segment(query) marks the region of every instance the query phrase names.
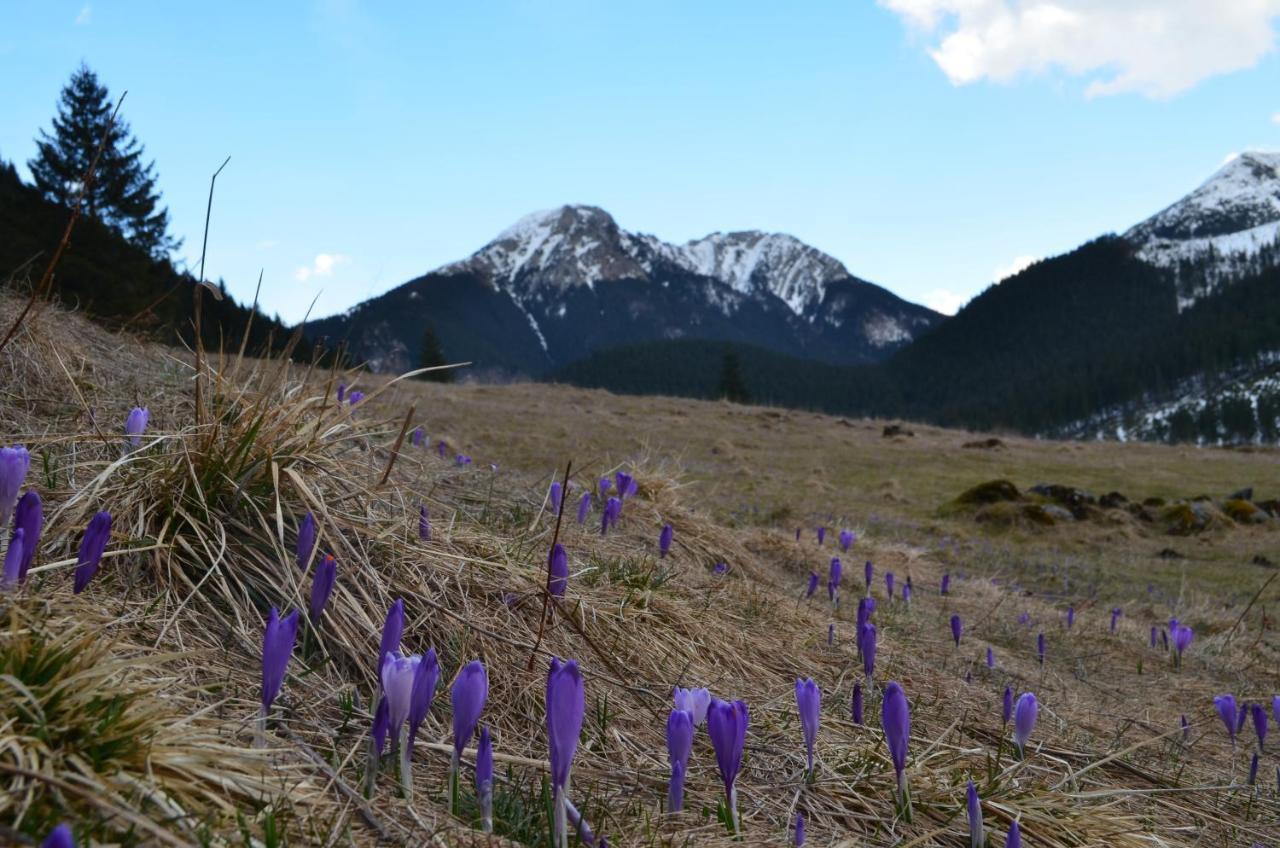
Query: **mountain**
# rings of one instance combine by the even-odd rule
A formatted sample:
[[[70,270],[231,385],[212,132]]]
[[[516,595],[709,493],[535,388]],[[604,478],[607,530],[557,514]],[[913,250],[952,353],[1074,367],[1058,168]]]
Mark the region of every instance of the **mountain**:
[[[310,337],[346,342],[352,354],[382,371],[406,370],[416,363],[423,332],[430,325],[450,360],[473,362],[477,370],[541,375],[608,347],[667,339],[707,339],[754,345],[792,356],[837,364],[877,362],[938,325],[942,316],[850,274],[842,263],[789,235],[755,232],[715,233],[679,246],[622,229],[606,211],[592,206],[570,205],[524,217],[471,256],[411,281],[342,314],[310,323]]]
[[[1280,411],[1280,251],[1266,241],[1280,219],[1274,154],[1244,154],[1182,200],[1120,236],[1104,236],[1063,255],[1048,258],[984,291],[952,318],[879,363],[843,368],[818,367],[770,358],[758,351],[736,350],[748,394],[757,399],[842,413],[913,418],[951,426],[1013,430],[1050,436],[1146,438],[1207,443],[1277,440]],[[725,348],[650,345],[642,351],[604,350],[555,374],[556,380],[645,392],[675,389],[700,396],[715,397]]]
[[[1125,233],[1125,238],[1136,247],[1139,259],[1174,273],[1179,308],[1185,308],[1224,285],[1280,261],[1280,153],[1246,152],[1230,160],[1196,190]]]

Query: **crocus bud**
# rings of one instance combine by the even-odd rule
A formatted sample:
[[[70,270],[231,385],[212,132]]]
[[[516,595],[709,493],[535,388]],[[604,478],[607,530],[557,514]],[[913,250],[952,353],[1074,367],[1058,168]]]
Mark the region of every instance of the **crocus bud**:
[[[24,530],[19,528],[14,530],[10,538],[8,547],[3,562],[3,572],[0,578],[0,588],[10,589],[18,585],[20,579],[22,561],[25,555]]]
[[[1272,705],[1272,718],[1280,725],[1280,695],[1273,696]]]
[[[437,453],[440,458],[444,458],[447,455],[448,445],[442,438],[437,444]]]
[[[434,649],[428,649],[417,665],[413,681],[408,714],[409,729],[408,738],[411,746],[419,728],[428,715],[440,675],[439,663]]]
[[[1042,632],[1037,635],[1037,647],[1038,661],[1040,665],[1044,665],[1046,650],[1046,639],[1045,634]]]
[[[1014,739],[1020,753],[1025,755],[1025,745],[1034,729],[1038,715],[1038,704],[1034,693],[1027,692],[1020,695],[1014,708]]]
[[[874,568],[872,562],[868,560],[865,562],[864,569],[864,583],[868,595],[870,594],[874,573]]]
[[[588,491],[583,493],[580,499],[577,511],[577,521],[580,525],[584,523],[590,511],[591,503],[591,493]]]
[[[796,543],[800,542],[802,532],[801,528],[796,528],[794,535]]]
[[[1007,726],[1012,716],[1013,710],[1013,696],[1012,689],[1007,685],[1003,692],[1002,701],[1002,724]]]
[[[1066,625],[1067,629],[1071,629],[1073,626],[1075,618],[1075,611],[1074,606],[1069,606],[1066,613]]]
[[[891,600],[894,596],[895,580],[895,575],[891,572],[885,572],[885,578],[886,592],[887,598]]]
[[[432,537],[432,532],[428,507],[424,503],[419,509],[418,532],[420,540],[425,541],[431,541]]]
[[[738,832],[738,824],[735,783],[741,764],[749,718],[748,706],[742,701],[727,702],[716,699],[712,701],[708,711],[707,720],[708,731],[715,753],[719,772],[725,789],[727,806],[734,832]]]
[[[864,701],[863,690],[860,682],[855,682],[852,695],[851,712],[851,717],[854,724],[861,726],[864,722]]]
[[[910,717],[907,699],[901,685],[896,681],[890,681],[886,687],[882,709],[882,724],[896,776],[899,799],[905,799],[904,773],[910,730]]]
[[[694,721],[689,712],[681,709],[673,709],[668,718],[666,735],[671,775],[668,793],[668,811],[673,813],[680,812],[683,806],[684,777],[690,755],[694,732]]]
[[[546,725],[555,812],[555,828],[558,844],[565,844],[565,819],[568,800],[565,793],[585,714],[585,696],[582,676],[576,660],[561,661],[558,657],[552,657],[545,692]]]
[[[1174,647],[1179,658],[1190,645],[1194,637],[1194,630],[1189,626],[1179,624],[1173,632],[1173,637]]]
[[[615,484],[617,492],[618,499],[624,499],[631,494],[630,489],[634,481],[631,475],[620,471],[615,473]]]
[[[298,614],[295,610],[281,620],[276,607],[271,607],[264,633],[262,656],[262,713],[267,713],[278,694],[284,680],[288,663],[295,643],[298,624]]]
[[[336,394],[337,403],[341,404],[345,402],[346,389],[347,389],[345,382],[339,382],[337,387]]]
[[[557,598],[563,598],[567,585],[569,570],[567,551],[562,544],[556,543],[549,554],[548,567],[548,591]]]
[[[855,536],[851,531],[844,529],[839,532],[839,543],[842,551],[847,552],[855,540]]]
[[[1011,822],[1005,842],[1005,848],[1022,848],[1019,822],[1015,820]]]
[[[384,655],[380,678],[383,694],[388,706],[388,727],[393,740],[398,737],[400,729],[408,719],[412,699],[414,682],[421,660],[420,656],[399,656],[389,653]]]
[[[1110,628],[1112,632],[1116,631],[1119,617],[1122,615],[1122,610],[1120,607],[1116,607],[1111,611]]]
[[[873,677],[877,650],[877,630],[874,624],[869,623],[863,625],[861,643],[864,673],[869,685]]]
[[[950,582],[951,578],[950,573],[944,573],[941,579],[940,595],[946,596],[949,594]]]
[[[803,812],[798,812],[796,816],[794,830],[794,845],[799,848],[805,844],[806,839],[805,818]]]
[[[558,481],[554,481],[550,484],[549,499],[552,513],[559,513],[562,500],[562,484]]]
[[[480,730],[476,759],[476,787],[481,809],[482,829],[485,833],[492,832],[493,763],[493,752],[491,738],[487,725]]]
[[[1184,743],[1189,741],[1190,735],[1190,725],[1184,713],[1180,718],[1180,724],[1182,731],[1182,735]]]
[[[810,571],[809,579],[805,594],[806,599],[813,597],[819,582],[819,575],[815,572]]]
[[[802,679],[797,679],[795,685],[795,694],[798,712],[800,717],[808,764],[808,771],[812,775],[814,760],[814,747],[820,719],[821,692],[812,678]]]
[[[422,447],[424,442],[425,436],[424,429],[420,426],[416,426],[411,433],[411,444],[415,447]]]
[[[673,539],[673,527],[669,524],[664,524],[660,533],[659,540],[659,549],[660,557],[666,557],[670,551],[671,546]]]
[[[336,561],[332,555],[325,555],[317,565],[313,577],[310,599],[310,609],[311,619],[314,624],[319,622],[332,592],[336,581]]]
[[[76,848],[75,840],[69,825],[63,823],[58,825],[49,833],[41,844],[41,848]]]
[[[455,760],[460,759],[462,751],[471,740],[487,698],[488,691],[487,674],[483,664],[478,660],[473,660],[462,668],[455,679],[451,692],[452,718],[454,737]]]
[[[603,476],[599,479],[598,486],[599,495],[603,500],[610,490],[612,483],[611,479],[607,476]]]
[[[1150,628],[1150,636],[1149,640],[1150,648],[1155,649],[1158,637],[1158,628],[1153,625]]]
[[[994,669],[995,665],[994,653],[992,647],[988,646],[986,650],[986,666],[990,669]]]
[[[1248,786],[1256,786],[1257,775],[1259,766],[1259,755],[1256,751],[1252,756],[1251,761],[1248,780]]]
[[[962,622],[959,614],[953,614],[950,618],[950,628],[955,646],[958,647],[960,643],[962,634]]]
[[[390,608],[384,623],[376,666],[380,671],[383,658],[389,653],[398,653],[403,633],[404,623],[404,604],[402,599],[397,599]]]
[[[825,541],[826,530],[826,526],[819,526],[816,530],[817,543],[820,547]]]
[[[361,391],[353,390],[348,393],[347,398],[350,406],[355,407],[363,401],[365,394]]]
[[[18,577],[18,582],[25,581],[29,569],[33,561],[41,538],[43,523],[43,508],[41,496],[35,490],[28,490],[18,501],[14,514],[14,530],[23,532],[22,554]]]
[[[1224,694],[1214,697],[1214,707],[1227,729],[1233,746],[1235,744],[1238,722],[1238,709],[1236,700],[1232,694]]]
[[[7,525],[12,514],[20,490],[24,482],[30,466],[30,456],[26,448],[21,445],[0,449],[0,527]]]
[[[708,689],[704,688],[687,688],[675,687],[673,691],[673,700],[675,709],[688,712],[691,716],[695,727],[701,726],[705,723],[710,704],[713,699]]]
[[[829,647],[833,646],[834,642],[835,630],[835,623],[830,623],[828,627],[827,638],[827,643]]]
[[[141,443],[141,437],[147,425],[149,418],[149,410],[144,407],[135,407],[128,414],[125,425],[126,438],[130,448],[136,449]]]
[[[316,523],[313,515],[309,510],[299,524],[296,552],[297,563],[299,567],[305,569],[311,558],[317,536]]]
[[[983,823],[983,816],[981,804],[976,787],[971,779],[967,784],[967,801],[966,805],[970,836],[970,848],[984,848],[985,841]]]
[[[1253,723],[1258,740],[1258,746],[1260,751],[1264,750],[1265,740],[1268,730],[1268,717],[1265,709],[1260,703],[1253,703],[1250,708]]]
[[[95,514],[91,520],[83,536],[78,556],[78,564],[74,574],[74,594],[82,592],[96,573],[111,532],[112,520],[110,513],[103,511]]]

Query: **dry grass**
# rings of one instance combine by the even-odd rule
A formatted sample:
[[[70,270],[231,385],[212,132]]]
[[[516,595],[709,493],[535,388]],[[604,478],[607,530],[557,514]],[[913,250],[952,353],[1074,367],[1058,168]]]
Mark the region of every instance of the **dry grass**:
[[[0,825],[29,836],[61,814],[104,842],[195,844],[485,844],[468,801],[454,818],[442,803],[450,742],[447,683],[463,662],[480,657],[489,669],[490,699],[483,719],[496,739],[499,834],[517,844],[545,844],[543,683],[550,654],[578,658],[586,673],[588,713],[574,771],[574,794],[589,821],[615,845],[731,844],[714,811],[721,793],[706,733],[697,735],[684,815],[662,815],[667,766],[663,733],[672,685],[702,685],[752,706],[746,760],[739,787],[745,844],[783,844],[796,810],[807,812],[811,844],[967,845],[962,788],[971,776],[981,787],[994,846],[1016,816],[1029,846],[1239,845],[1276,839],[1277,789],[1239,786],[1247,757],[1232,752],[1211,711],[1211,695],[1228,690],[1255,701],[1278,689],[1275,634],[1260,629],[1259,606],[1239,621],[1191,560],[1179,612],[1199,634],[1182,673],[1145,645],[1146,626],[1167,616],[1165,595],[1132,595],[1133,579],[1104,580],[1091,599],[1081,576],[1157,540],[999,535],[936,516],[937,506],[976,479],[1006,476],[1159,492],[1216,488],[1275,467],[1273,456],[1205,452],[1186,457],[1184,478],[1165,468],[1174,453],[1145,446],[1048,445],[1014,440],[999,458],[958,448],[970,436],[918,427],[915,441],[881,441],[874,424],[765,410],[554,389],[386,386],[355,414],[332,403],[333,374],[233,358],[210,363],[205,424],[195,424],[190,358],[107,335],[62,312],[42,314],[0,357],[0,427],[40,457],[30,479],[46,497],[48,525],[34,578],[7,605],[8,646],[29,645],[39,631],[74,649],[65,691],[102,688],[128,697],[129,745],[107,751],[90,779],[130,782],[147,790],[112,789],[110,813],[68,797],[55,781],[79,780],[73,749],[0,722],[0,769],[24,763],[6,780]],[[846,596],[858,593],[863,557],[917,586],[910,610],[881,598],[879,682],[900,679],[912,701],[913,732],[908,770],[916,815],[909,823],[894,815],[892,771],[878,726],[878,695],[868,699],[868,728],[850,722],[847,701],[861,667],[852,644],[852,609],[796,601],[810,568],[824,572],[833,549],[791,539],[794,524],[862,527],[864,534],[846,567]],[[387,774],[370,801],[359,797],[381,618],[396,597],[406,600],[405,648],[438,650],[445,679],[415,750],[415,802],[399,800]],[[297,518],[309,508],[339,565],[338,589],[321,625],[301,635],[264,751],[252,749],[262,624],[267,606],[305,607],[310,578],[292,561]],[[561,536],[571,552],[570,590],[543,628],[543,569],[554,526],[543,499],[550,471],[573,458],[577,492],[620,462],[636,471],[641,487],[614,534],[599,536],[597,511],[583,528],[567,517]],[[89,513],[108,508],[118,519],[104,570],[80,599],[69,594],[75,543]],[[1043,711],[1029,758],[1015,762],[998,720],[1004,685],[1038,693]],[[807,786],[792,681],[812,675],[825,693],[816,780]],[[429,432],[477,458],[468,468],[395,442],[411,400]],[[144,448],[123,456],[118,423],[139,399],[151,407],[152,423]],[[1054,583],[1082,610],[1073,632],[1060,629],[1060,598],[1010,588],[1014,576],[1025,586]],[[673,556],[658,561],[655,536],[664,521],[677,530]],[[429,505],[436,533],[430,543],[416,537],[417,505]],[[956,610],[968,624],[960,650],[951,645],[945,621]],[[1106,611],[1119,596],[1127,609],[1118,634],[1106,633]],[[934,591],[943,570],[965,571],[946,599]],[[1049,661],[1036,663],[1033,639],[1041,626],[1049,633]],[[1189,745],[1176,730],[1182,712],[1196,725]],[[1057,549],[1059,559],[1040,573],[1031,559]],[[980,660],[989,643],[1000,661],[992,672]],[[1121,461],[1132,484],[1113,487]],[[1256,530],[1259,549],[1275,536]]]

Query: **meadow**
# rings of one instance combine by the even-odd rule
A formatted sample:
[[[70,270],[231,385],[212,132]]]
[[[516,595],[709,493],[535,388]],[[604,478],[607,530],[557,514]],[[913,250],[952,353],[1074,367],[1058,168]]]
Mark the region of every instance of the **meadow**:
[[[912,435],[884,435],[889,423],[723,403],[632,397],[546,385],[441,385],[248,357],[234,346],[195,354],[112,334],[52,305],[30,315],[0,355],[0,447],[24,446],[31,460],[20,490],[37,492],[44,509],[31,565],[0,594],[0,683],[7,708],[0,724],[0,840],[39,845],[62,823],[81,845],[792,845],[801,819],[808,845],[1234,846],[1280,844],[1280,757],[1264,729],[1280,719],[1275,518],[1231,519],[1229,495],[1253,486],[1252,502],[1280,497],[1280,455],[1271,450],[1202,450],[1137,444],[1052,442],[902,424]],[[1124,496],[1131,508],[1081,507],[1078,520],[1030,487],[1047,483]],[[1018,487],[1018,499],[970,506],[955,501],[973,487],[1003,478]],[[93,515],[112,516],[100,560],[84,540]],[[1195,503],[1205,527],[1188,532],[1177,521]],[[0,297],[0,327],[12,323],[22,304]],[[699,724],[699,688],[715,698]]]

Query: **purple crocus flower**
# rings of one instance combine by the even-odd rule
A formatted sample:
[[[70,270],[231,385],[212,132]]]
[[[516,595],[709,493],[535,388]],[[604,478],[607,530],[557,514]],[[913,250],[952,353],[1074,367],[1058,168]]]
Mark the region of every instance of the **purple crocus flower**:
[[[674,813],[680,812],[683,807],[684,779],[691,750],[695,727],[692,715],[688,711],[681,709],[673,709],[668,718],[666,736],[671,772],[668,793],[668,811]]]
[[[860,682],[855,682],[852,695],[851,711],[853,723],[860,726],[864,724],[864,703],[863,690]]]
[[[855,540],[855,535],[850,531],[846,529],[842,529],[839,534],[839,543],[842,551],[847,552]]]
[[[828,627],[827,639],[827,643],[829,647],[833,646],[834,642],[835,632],[835,623],[830,623]]]
[[[1183,653],[1190,645],[1194,638],[1194,631],[1190,626],[1179,624],[1173,631],[1173,642],[1176,653],[1176,661],[1180,666]]]
[[[455,764],[460,758],[462,752],[470,741],[474,733],[487,698],[488,690],[487,674],[484,665],[478,660],[472,660],[459,671],[451,690],[452,719],[454,738],[454,756]]]
[[[339,382],[337,388],[337,403],[340,404],[344,403],[345,399],[346,389],[347,388],[345,382]]]
[[[797,527],[794,534],[797,544],[801,539],[802,529]]]
[[[1256,751],[1252,756],[1250,766],[1248,781],[1248,786],[1255,786],[1256,784],[1259,765],[1259,755]]]
[[[297,566],[305,570],[311,558],[315,544],[317,533],[315,520],[312,512],[308,511],[299,524],[296,551]]]
[[[610,496],[607,501],[604,510],[602,511],[601,526],[601,535],[606,534],[609,528],[616,523],[621,510],[621,500],[615,496]]]
[[[970,848],[984,848],[985,842],[981,802],[975,785],[971,779],[967,784],[967,800],[966,805],[970,836]]]
[[[577,521],[580,525],[584,523],[590,511],[591,503],[591,493],[588,491],[583,493],[578,505],[577,514]]]
[[[610,490],[612,483],[611,479],[607,476],[602,476],[598,482],[598,490],[599,494],[602,499],[607,495]]]
[[[1010,825],[1005,843],[1005,848],[1022,848],[1019,822],[1015,820],[1010,823]]]
[[[729,569],[727,562],[717,562],[713,568],[713,572],[717,575],[723,575],[727,573]]]
[[[839,557],[833,557],[830,562],[829,571],[828,584],[829,590],[834,598],[839,589],[842,578],[842,563]]]
[[[805,844],[806,838],[805,818],[803,812],[797,812],[794,827],[794,845],[799,848]]]
[[[1030,626],[1031,622],[1031,618],[1029,612],[1024,612],[1019,615],[1018,619],[1018,623],[1025,626]]]
[[[826,526],[820,526],[816,528],[817,544],[820,546],[824,544],[826,532]]]
[[[1248,705],[1241,703],[1237,715],[1237,721],[1236,732],[1237,736],[1242,732],[1249,715]]]
[[[17,576],[18,582],[23,582],[32,563],[40,541],[43,527],[43,506],[41,497],[35,490],[29,490],[19,499],[14,512],[14,532],[22,531],[22,553],[19,571]]]
[[[6,526],[13,512],[18,493],[24,482],[30,466],[30,454],[24,446],[19,445],[0,449],[0,527]]]
[[[75,571],[73,593],[78,594],[82,592],[97,572],[111,532],[112,520],[110,513],[102,511],[95,514],[88,524],[79,549],[77,567]]]
[[[1044,633],[1040,632],[1037,637],[1037,647],[1038,661],[1040,665],[1044,664],[1046,649],[1046,638]]]
[[[582,676],[576,660],[560,661],[559,657],[552,657],[546,688],[545,707],[555,813],[555,844],[563,844],[566,838],[567,790],[572,762],[578,742],[585,713],[585,697]]]
[[[398,653],[403,633],[404,623],[404,603],[402,599],[397,599],[390,608],[385,620],[381,638],[377,665],[380,671],[383,658],[389,653]]]
[[[1280,695],[1273,696],[1272,705],[1272,718],[1280,725]]]
[[[875,667],[877,644],[877,631],[875,625],[869,622],[863,626],[861,642],[864,673],[869,687],[872,680]]]
[[[318,624],[332,592],[336,581],[336,561],[332,555],[325,555],[317,565],[314,572],[310,596],[310,612],[312,624]]]
[[[946,597],[949,593],[951,577],[950,573],[944,573],[941,579],[940,594]]]
[[[1006,686],[1003,693],[1002,700],[1002,725],[1007,726],[1012,717],[1014,700],[1012,689],[1008,686]]]
[[[493,828],[492,802],[493,798],[493,752],[491,739],[488,726],[480,729],[476,760],[476,788],[481,811],[482,832],[491,833]]]
[[[552,513],[559,513],[562,500],[562,484],[558,481],[554,481],[550,484],[549,495],[549,499]]]
[[[713,699],[707,714],[708,730],[716,756],[718,768],[725,788],[727,807],[733,831],[736,835],[739,830],[737,811],[735,782],[740,769],[749,717],[747,704],[740,700],[729,702]]]
[[[389,653],[384,655],[380,675],[380,681],[383,694],[388,706],[388,727],[394,746],[399,746],[400,730],[408,720],[413,698],[414,684],[421,661],[421,657],[416,655],[405,656]]]
[[[1036,697],[1033,693],[1027,692],[1019,696],[1014,707],[1014,739],[1020,754],[1025,756],[1025,745],[1034,729],[1038,715],[1038,703]]]
[[[1268,718],[1267,713],[1262,704],[1254,703],[1250,708],[1252,720],[1258,740],[1258,746],[1260,751],[1264,750],[1265,739],[1268,731]]]
[[[892,600],[894,596],[895,580],[895,575],[891,572],[885,572],[885,580],[887,599]]]
[[[422,447],[424,442],[425,434],[423,428],[419,425],[414,428],[410,435],[411,444],[415,447]]]
[[[1072,629],[1075,618],[1075,610],[1073,605],[1068,607],[1066,614],[1066,626],[1068,630]]]
[[[348,393],[347,398],[348,402],[351,407],[355,407],[363,401],[365,394],[361,391],[353,390]]]
[[[665,558],[670,551],[674,533],[672,526],[669,524],[664,524],[661,530],[658,543],[660,558]]]
[[[954,644],[958,648],[961,640],[963,628],[961,618],[958,614],[952,614],[950,618],[950,629],[953,639]]]
[[[1182,735],[1184,743],[1189,741],[1190,733],[1190,725],[1184,713],[1180,718],[1180,724],[1182,731]]]
[[[440,677],[440,669],[437,656],[434,649],[428,649],[419,662],[414,676],[408,715],[408,738],[411,749],[418,730],[428,715]]]
[[[816,591],[819,581],[819,576],[816,572],[810,571],[808,584],[804,596],[807,599],[812,597]]]
[[[440,458],[445,458],[448,448],[447,444],[442,438],[437,444],[437,453]]]
[[[3,571],[0,577],[0,588],[8,589],[17,585],[20,579],[22,562],[25,555],[25,531],[20,528],[12,532],[3,562]]]
[[[904,774],[910,730],[910,717],[907,699],[901,685],[896,681],[890,681],[886,687],[882,709],[882,722],[887,744],[895,771],[899,799],[905,803],[907,797]]]
[[[986,666],[990,669],[994,669],[995,665],[994,653],[992,647],[989,645],[986,649]]]
[[[1169,651],[1169,642],[1168,635],[1167,631],[1162,629],[1160,634],[1162,645],[1163,650],[1167,652]]]
[[[872,583],[874,575],[874,568],[872,562],[868,560],[865,562],[864,569],[864,583],[867,595],[870,595]]]
[[[76,845],[74,837],[69,825],[63,823],[58,825],[49,833],[41,844],[41,848],[75,848]]]
[[[709,707],[713,699],[708,689],[704,688],[687,688],[675,687],[673,691],[673,700],[675,709],[688,712],[692,718],[695,727],[703,725],[706,721]]]
[[[813,775],[814,747],[819,726],[821,701],[821,692],[812,678],[796,679],[795,694],[806,749],[808,774]]]
[[[567,585],[569,570],[567,551],[562,544],[556,543],[549,554],[548,565],[548,579],[547,588],[551,595],[558,598],[563,598]]]
[[[856,617],[857,628],[860,631],[862,627],[870,622],[870,618],[876,608],[876,604],[873,598],[869,597],[863,597],[859,602]]]
[[[422,503],[419,510],[418,533],[420,540],[425,541],[431,541],[432,537],[432,531],[428,507]]]
[[[634,481],[632,476],[620,471],[615,473],[615,486],[618,499],[624,499],[631,494],[630,489]]]
[[[1122,614],[1122,610],[1120,607],[1116,607],[1111,611],[1110,628],[1111,632],[1115,632],[1117,628],[1119,618]]]
[[[129,413],[126,419],[125,428],[126,439],[131,449],[136,449],[141,443],[141,437],[147,425],[149,418],[149,410],[144,407],[135,407]]]
[[[1238,724],[1238,709],[1235,697],[1229,693],[1214,697],[1214,706],[1228,732],[1234,748]]]
[[[277,608],[273,606],[270,610],[264,632],[262,656],[262,682],[261,705],[263,719],[269,711],[283,684],[288,663],[295,643],[298,625],[298,614],[295,610],[281,620]]]
[[[1152,625],[1150,629],[1150,637],[1149,642],[1152,649],[1156,647],[1157,643],[1158,635],[1157,633],[1158,629],[1155,625]]]
[[[389,711],[387,699],[380,696],[374,714],[371,730],[372,760],[370,769],[368,773],[368,779],[371,784],[376,775],[376,758],[380,756],[385,747],[386,739],[389,727]],[[379,680],[379,691],[381,691],[381,684]]]

